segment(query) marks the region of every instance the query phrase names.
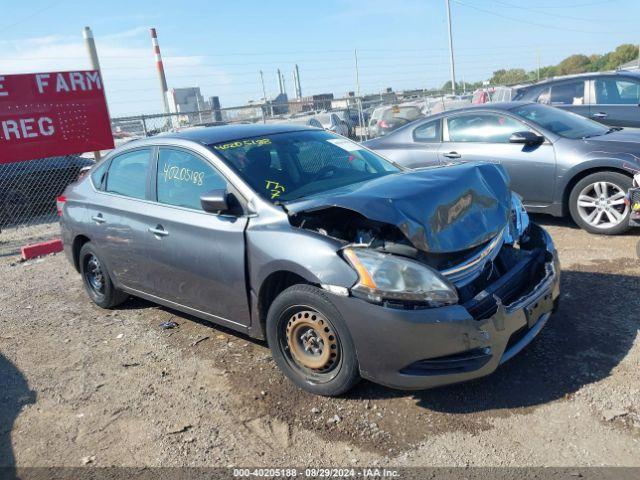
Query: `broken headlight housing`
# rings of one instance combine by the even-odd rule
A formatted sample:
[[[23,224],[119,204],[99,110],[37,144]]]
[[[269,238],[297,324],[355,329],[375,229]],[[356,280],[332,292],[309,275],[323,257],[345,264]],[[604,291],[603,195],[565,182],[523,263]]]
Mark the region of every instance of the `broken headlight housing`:
[[[386,300],[404,301],[422,303],[435,307],[454,304],[458,302],[458,297],[455,287],[437,272],[418,262],[396,255],[384,254],[368,248],[344,248],[343,255],[359,275],[359,281],[350,289],[354,295],[376,303],[381,303]]]
[[[529,226],[530,220],[522,202],[522,198],[513,191],[511,194],[511,219],[508,230],[505,233],[505,239],[506,243],[511,244],[524,240],[523,236],[526,232]]]

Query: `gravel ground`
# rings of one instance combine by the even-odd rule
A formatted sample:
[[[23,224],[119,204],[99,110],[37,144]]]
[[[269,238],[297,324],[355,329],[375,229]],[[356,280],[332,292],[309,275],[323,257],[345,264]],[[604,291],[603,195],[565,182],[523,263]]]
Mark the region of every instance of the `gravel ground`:
[[[396,392],[364,381],[345,398],[335,399],[318,398],[295,389],[277,370],[266,345],[202,321],[134,298],[115,311],[100,310],[87,300],[78,275],[61,254],[23,263],[12,257],[0,258],[0,384],[4,386],[0,391],[0,465],[37,466],[372,466],[575,466],[608,465],[640,466],[640,315],[640,262],[636,255],[637,233],[618,237],[592,236],[563,222],[540,217],[557,243],[563,267],[561,308],[531,347],[489,377],[469,383],[422,392]],[[163,331],[158,324],[172,319],[178,327]]]

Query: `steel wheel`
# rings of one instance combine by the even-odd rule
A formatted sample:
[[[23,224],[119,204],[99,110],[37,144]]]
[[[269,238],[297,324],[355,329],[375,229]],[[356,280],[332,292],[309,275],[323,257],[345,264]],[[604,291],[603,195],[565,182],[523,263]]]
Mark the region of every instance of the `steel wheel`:
[[[285,314],[282,339],[280,343],[286,358],[293,368],[303,372],[316,383],[323,383],[329,381],[337,375],[340,369],[342,349],[339,338],[332,324],[320,313],[307,307],[298,306],[292,308]]]
[[[94,254],[90,254],[85,258],[86,265],[85,272],[85,276],[88,284],[97,294],[104,295],[105,289],[105,280],[101,264],[98,258]]]
[[[577,208],[579,214],[582,220],[592,227],[599,229],[609,229],[617,226],[626,219],[629,207],[625,204],[624,200],[626,193],[621,187],[613,183],[605,181],[600,181],[588,185],[581,190],[578,197]]]

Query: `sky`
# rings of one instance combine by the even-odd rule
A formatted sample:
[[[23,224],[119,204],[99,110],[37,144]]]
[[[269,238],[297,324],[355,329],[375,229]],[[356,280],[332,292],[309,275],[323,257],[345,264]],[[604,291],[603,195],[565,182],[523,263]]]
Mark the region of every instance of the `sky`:
[[[384,89],[437,88],[449,79],[449,55],[445,0],[207,0],[181,1],[116,0],[88,2],[84,0],[27,0],[3,3],[0,19],[0,74],[86,69],[90,67],[82,39],[82,27],[91,26],[95,38],[111,116],[161,112],[163,107],[148,27],[156,27],[169,88],[199,86],[204,96],[219,95],[223,107],[237,106],[263,97],[258,73],[262,69],[268,98],[278,92],[276,69],[283,70],[288,96],[293,98],[292,66],[299,65],[303,95],[332,92],[337,98],[356,89],[354,50],[358,52],[361,93],[375,93]],[[490,78],[493,71],[502,68],[536,69],[538,55],[542,66],[556,63],[572,53],[604,53],[623,43],[640,43],[636,20],[640,17],[640,1],[630,0],[451,0],[452,27],[457,80],[477,81]]]

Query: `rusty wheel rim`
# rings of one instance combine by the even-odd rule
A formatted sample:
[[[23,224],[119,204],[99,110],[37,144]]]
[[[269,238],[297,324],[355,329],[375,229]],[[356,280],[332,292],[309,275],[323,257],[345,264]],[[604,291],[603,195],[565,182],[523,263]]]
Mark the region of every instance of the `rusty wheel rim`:
[[[303,310],[295,313],[289,317],[286,326],[286,342],[292,358],[298,365],[313,372],[324,373],[329,372],[339,364],[339,354],[340,350],[338,337],[334,331],[332,326],[322,314],[309,310]]]

